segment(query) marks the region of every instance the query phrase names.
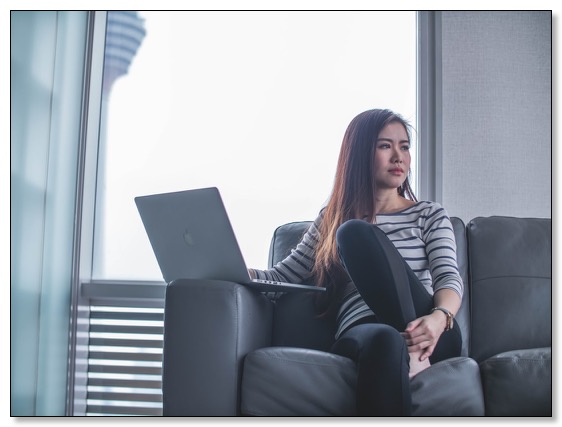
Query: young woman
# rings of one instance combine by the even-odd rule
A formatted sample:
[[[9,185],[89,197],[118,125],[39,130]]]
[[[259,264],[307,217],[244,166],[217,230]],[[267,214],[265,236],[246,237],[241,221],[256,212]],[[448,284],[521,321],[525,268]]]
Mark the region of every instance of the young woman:
[[[460,330],[453,319],[461,304],[463,288],[456,261],[456,248],[453,229],[448,215],[438,203],[424,201],[417,202],[408,180],[411,159],[409,125],[401,116],[388,110],[375,109],[363,112],[351,121],[344,136],[339,157],[333,191],[328,202],[296,248],[286,259],[267,271],[250,269],[250,274],[257,278],[301,283],[312,280],[319,285],[327,287],[327,299],[323,305],[323,313],[335,314],[337,322],[333,352],[354,359],[358,365],[357,415],[402,416],[411,414],[410,378],[437,361],[460,355],[462,341]]]

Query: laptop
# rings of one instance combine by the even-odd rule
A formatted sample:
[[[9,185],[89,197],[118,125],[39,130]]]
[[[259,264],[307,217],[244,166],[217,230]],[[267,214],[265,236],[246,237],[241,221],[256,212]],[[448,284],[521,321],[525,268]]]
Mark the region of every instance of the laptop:
[[[249,274],[221,197],[218,188],[207,188],[135,197],[135,202],[164,279],[168,283],[177,279],[212,279],[236,282],[266,292],[314,291],[321,292],[326,288],[311,285],[252,279]]]

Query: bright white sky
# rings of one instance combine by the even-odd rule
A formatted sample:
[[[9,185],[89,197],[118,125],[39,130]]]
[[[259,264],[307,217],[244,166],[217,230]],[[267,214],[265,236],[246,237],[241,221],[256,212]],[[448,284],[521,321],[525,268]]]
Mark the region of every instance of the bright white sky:
[[[219,187],[248,267],[266,268],[271,235],[276,227],[287,222],[314,219],[330,194],[340,145],[346,127],[355,115],[370,108],[391,108],[415,123],[416,33],[415,12],[168,12],[142,12],[147,34],[127,74],[115,83],[110,98],[107,134],[107,174],[105,222],[101,250],[105,257],[95,268],[95,278],[161,280],[161,275],[133,201],[134,196],[212,186]]]

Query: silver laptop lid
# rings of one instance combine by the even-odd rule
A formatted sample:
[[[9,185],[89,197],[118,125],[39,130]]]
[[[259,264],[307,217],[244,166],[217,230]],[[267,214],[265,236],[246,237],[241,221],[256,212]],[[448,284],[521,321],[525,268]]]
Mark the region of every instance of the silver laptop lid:
[[[168,283],[177,279],[213,279],[248,283],[250,279],[246,266],[218,189],[213,187],[208,188],[135,197],[135,201],[164,279]]]

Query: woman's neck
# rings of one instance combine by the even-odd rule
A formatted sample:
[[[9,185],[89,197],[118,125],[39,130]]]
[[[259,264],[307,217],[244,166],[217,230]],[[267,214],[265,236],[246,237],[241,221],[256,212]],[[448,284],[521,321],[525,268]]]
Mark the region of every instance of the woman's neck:
[[[375,215],[389,213],[398,212],[416,203],[403,197],[398,194],[396,190],[395,191],[380,193],[375,195]]]

